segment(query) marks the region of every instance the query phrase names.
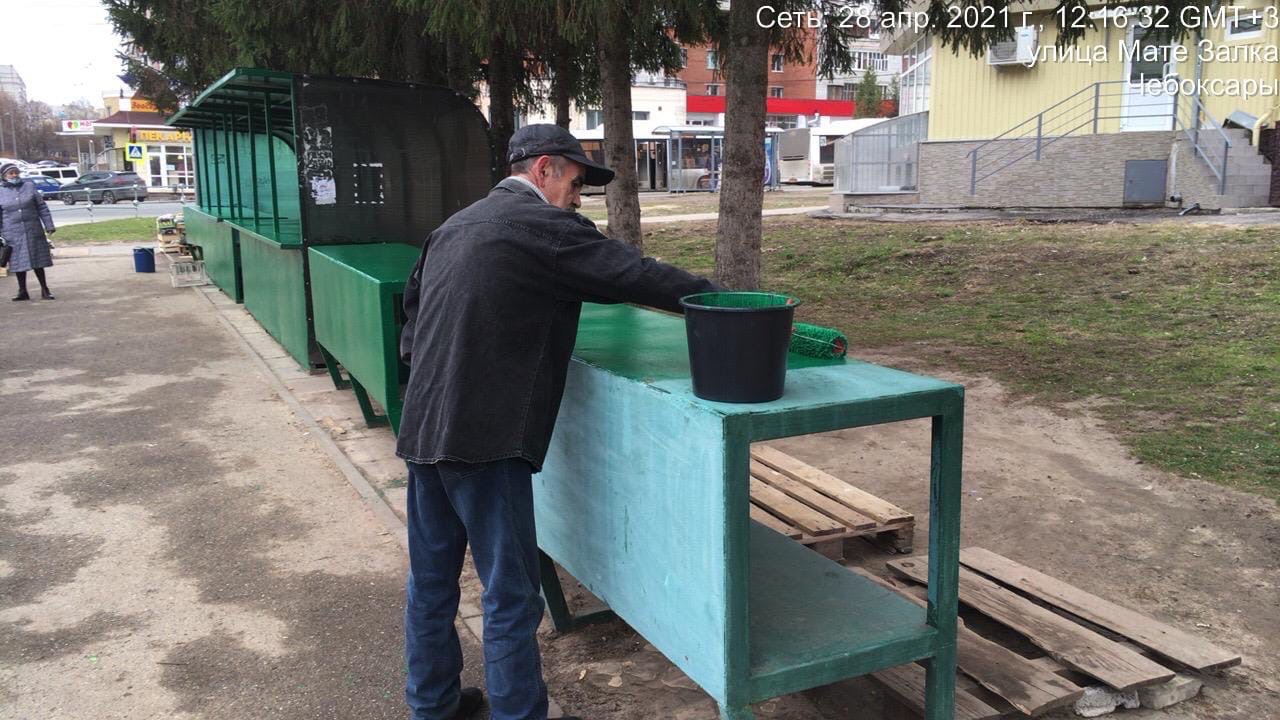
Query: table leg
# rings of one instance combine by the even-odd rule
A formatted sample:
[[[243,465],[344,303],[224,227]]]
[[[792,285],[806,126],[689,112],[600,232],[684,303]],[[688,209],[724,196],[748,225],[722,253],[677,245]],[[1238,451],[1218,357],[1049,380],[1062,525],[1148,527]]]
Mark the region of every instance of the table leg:
[[[554,562],[547,554],[539,550],[542,593],[555,628],[557,632],[566,633],[588,625],[611,621],[617,617],[611,609],[603,608],[574,615],[570,610],[565,599]]]
[[[338,362],[323,346],[316,343],[324,360],[326,368],[330,377],[334,384],[336,389],[345,389],[348,383],[342,378]]]
[[[733,707],[720,706],[719,710],[720,714],[720,720],[754,720],[754,715],[749,706]]]
[[[940,646],[927,663],[925,698],[927,720],[951,720],[954,716],[954,701],[956,677],[956,636],[958,601],[959,543],[963,431],[963,394],[942,415],[933,417],[930,500],[929,563],[927,622],[938,629]]]
[[[373,427],[380,426],[388,424],[388,418],[382,415],[378,415],[374,410],[368,394],[364,387],[354,376],[350,376],[350,382],[368,426]]]
[[[386,409],[387,416],[394,434],[398,437],[402,410],[401,404],[397,401],[390,407]],[[388,390],[389,394],[388,397],[395,397],[389,393],[398,393],[399,387]]]

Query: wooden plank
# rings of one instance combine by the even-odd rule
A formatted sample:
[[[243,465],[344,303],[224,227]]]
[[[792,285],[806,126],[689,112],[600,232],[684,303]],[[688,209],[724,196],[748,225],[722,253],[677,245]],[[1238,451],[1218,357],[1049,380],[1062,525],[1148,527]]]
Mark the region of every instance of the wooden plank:
[[[926,682],[926,670],[918,664],[910,663],[872,673],[872,677],[886,687],[893,695],[922,716],[926,715],[924,702]],[[955,695],[955,705],[954,716],[955,720],[991,720],[1002,717],[1002,713],[966,692],[958,691]]]
[[[844,504],[857,512],[878,522],[887,525],[907,522],[914,519],[912,515],[892,504],[767,445],[757,444],[752,446],[752,458]]]
[[[1031,642],[1073,669],[1097,679],[1118,690],[1126,690],[1167,681],[1174,673],[1150,660],[1090,630],[1028,600],[965,568],[961,568],[959,573],[960,601],[1026,636]],[[910,558],[886,563],[893,571],[921,583],[927,583],[928,558]]]
[[[1216,670],[1241,664],[1241,656],[1137,612],[1111,602],[982,548],[962,549],[961,563],[1010,586],[1028,593],[1054,606],[1130,639],[1140,646],[1198,671]]]
[[[1036,716],[1058,707],[1070,704],[1083,695],[1084,690],[1053,672],[1042,668],[1014,652],[971,631],[960,622],[957,632],[957,665],[963,672],[984,687],[1003,698],[1025,715]],[[904,588],[900,588],[860,568],[850,568],[855,572],[874,581],[923,607],[926,602]]]
[[[752,504],[749,509],[750,518],[785,536],[794,539],[798,539],[803,535],[800,531],[788,525],[775,517],[756,505]]]
[[[757,503],[779,518],[811,535],[826,535],[841,532],[844,528],[837,522],[798,502],[781,492],[752,477],[750,483],[750,496]]]
[[[869,529],[878,525],[875,521],[822,494],[759,462],[753,460],[750,464],[752,476],[840,522],[847,528],[855,530]]]

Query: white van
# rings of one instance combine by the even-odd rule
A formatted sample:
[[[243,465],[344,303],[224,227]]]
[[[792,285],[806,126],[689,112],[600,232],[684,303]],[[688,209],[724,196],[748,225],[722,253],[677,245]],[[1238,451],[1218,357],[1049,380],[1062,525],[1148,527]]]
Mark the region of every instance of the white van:
[[[53,179],[59,182],[63,185],[67,185],[75,181],[79,176],[78,168],[74,166],[58,166],[54,167],[31,167],[28,171],[37,173]]]

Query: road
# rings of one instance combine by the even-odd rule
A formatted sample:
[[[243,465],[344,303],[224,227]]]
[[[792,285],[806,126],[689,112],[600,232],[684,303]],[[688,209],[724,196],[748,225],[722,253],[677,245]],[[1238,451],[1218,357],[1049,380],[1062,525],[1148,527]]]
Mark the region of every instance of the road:
[[[56,227],[84,223],[138,217],[154,217],[179,211],[182,203],[166,200],[149,200],[141,202],[136,207],[130,202],[122,202],[112,205],[101,204],[95,205],[79,202],[73,205],[68,205],[56,200],[48,203]]]

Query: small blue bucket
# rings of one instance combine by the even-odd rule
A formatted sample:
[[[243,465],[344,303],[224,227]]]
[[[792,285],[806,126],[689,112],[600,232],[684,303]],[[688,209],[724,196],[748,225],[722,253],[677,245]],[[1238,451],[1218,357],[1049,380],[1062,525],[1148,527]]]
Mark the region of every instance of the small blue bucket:
[[[136,247],[133,249],[134,267],[136,273],[155,273],[154,249],[150,248]]]

